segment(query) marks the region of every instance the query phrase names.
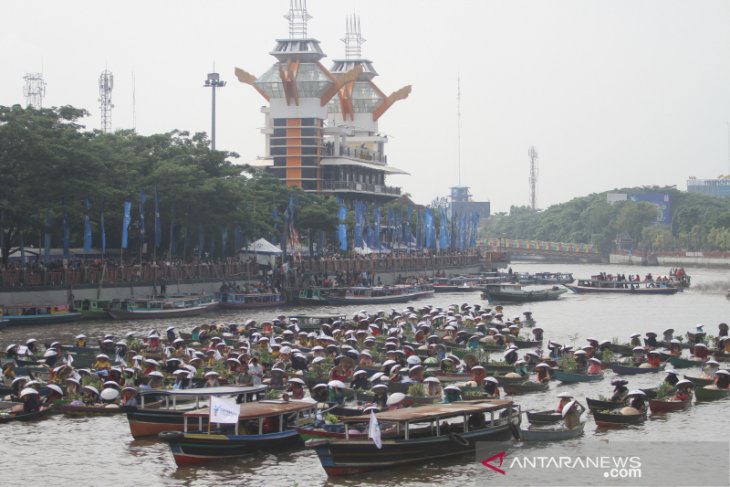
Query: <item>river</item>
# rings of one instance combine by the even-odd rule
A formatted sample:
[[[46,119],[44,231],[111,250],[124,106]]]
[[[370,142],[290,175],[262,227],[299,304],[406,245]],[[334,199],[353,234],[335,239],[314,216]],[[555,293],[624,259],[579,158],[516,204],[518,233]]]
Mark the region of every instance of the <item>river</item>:
[[[313,452],[305,449],[256,456],[199,467],[177,469],[167,445],[153,440],[135,441],[130,435],[126,417],[120,416],[71,419],[59,415],[37,423],[12,423],[1,425],[0,458],[0,477],[3,485],[46,483],[92,486],[104,484],[127,485],[176,485],[193,486],[226,485],[268,486],[351,485],[394,486],[439,484],[443,486],[480,485],[497,477],[473,457],[465,457],[348,478],[328,479]],[[709,334],[716,335],[718,322],[728,321],[730,305],[724,294],[730,286],[730,274],[722,269],[691,268],[692,288],[673,296],[603,296],[566,294],[558,301],[506,307],[505,312],[510,317],[529,309],[549,340],[583,345],[587,337],[625,341],[634,332],[660,331],[671,326],[680,335],[702,322]],[[594,421],[588,415],[584,436],[561,444],[585,455],[598,454],[611,442],[660,440],[679,443],[689,439],[727,442],[726,420],[730,402],[726,400],[694,405],[687,411],[649,419],[643,426],[611,431],[597,431]],[[250,318],[261,320],[281,314],[353,314],[360,310],[354,307],[323,307],[258,311],[251,313],[223,312],[200,317],[163,321],[118,322],[111,321],[10,328],[0,332],[0,345],[22,342],[33,336],[44,343],[56,338],[68,344],[75,334],[82,332],[93,338],[107,332],[120,336],[130,331],[143,333],[155,327],[162,332],[169,325],[185,330],[206,322],[242,322]],[[521,396],[516,399],[523,409],[539,410],[554,407],[558,391],[569,390],[583,403],[586,396],[610,395],[610,371],[601,383],[564,385],[553,382],[549,393]],[[668,269],[657,267],[513,263],[512,270],[529,272],[552,271],[572,272],[576,278],[599,273],[667,273]],[[463,294],[437,294],[434,298],[420,301],[444,307],[454,303],[479,303],[486,306],[477,293]],[[665,375],[650,374],[630,378],[630,388],[656,386]],[[551,446],[515,444],[509,448],[513,451],[550,451]],[[520,485],[546,484],[538,470],[533,477],[522,478]],[[711,460],[700,457],[693,466],[699,471],[710,467]],[[566,470],[558,480],[558,484],[571,485],[572,474]],[[670,472],[679,466],[668,463],[665,468]],[[696,375],[699,370],[689,369],[685,373]]]

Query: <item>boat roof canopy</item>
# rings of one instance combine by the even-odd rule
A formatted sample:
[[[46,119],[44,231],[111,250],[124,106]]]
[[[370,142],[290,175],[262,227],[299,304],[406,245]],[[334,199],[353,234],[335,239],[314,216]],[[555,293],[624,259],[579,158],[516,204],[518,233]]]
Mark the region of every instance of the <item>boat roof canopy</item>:
[[[278,415],[313,409],[317,408],[317,403],[313,401],[303,401],[263,400],[265,401],[252,402],[240,404],[239,420],[251,419]],[[209,416],[210,411],[207,407],[185,413],[184,416],[192,416],[196,417],[201,416]]]
[[[475,413],[495,411],[507,408],[514,403],[509,400],[496,400],[490,401],[478,400],[476,401],[463,401],[446,404],[440,404],[428,405],[411,408],[406,408],[389,411],[380,412],[375,414],[378,421],[387,422],[423,422],[437,420],[443,418],[458,416]],[[370,415],[360,415],[362,416],[346,417],[342,418],[343,422],[365,422],[370,420]]]
[[[203,388],[197,388],[174,390],[150,389],[140,390],[138,394],[145,395],[174,396],[181,397],[219,396],[224,395],[248,394],[260,392],[263,392],[269,387],[266,385],[261,385],[257,386],[239,387],[231,386],[227,386]]]

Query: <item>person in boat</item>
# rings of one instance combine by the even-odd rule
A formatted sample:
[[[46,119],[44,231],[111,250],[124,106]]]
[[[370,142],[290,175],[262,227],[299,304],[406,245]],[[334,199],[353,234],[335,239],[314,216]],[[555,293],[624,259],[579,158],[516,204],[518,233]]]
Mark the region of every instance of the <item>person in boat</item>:
[[[75,347],[80,348],[85,348],[87,343],[87,339],[86,335],[82,334],[80,334],[75,336]]]
[[[724,337],[728,337],[729,335],[729,328],[728,324],[724,323],[720,323],[718,326],[718,340]]]
[[[668,370],[666,371],[665,372],[666,376],[664,382],[674,387],[679,381],[678,375],[677,371],[673,370]]]
[[[681,357],[682,353],[682,345],[680,341],[676,339],[671,339],[669,342],[668,349],[669,347],[670,356],[675,357]]]
[[[35,338],[31,338],[26,341],[25,347],[26,345],[26,351],[25,355],[32,359],[34,359],[37,355],[39,351],[37,341]]]
[[[661,366],[662,362],[661,354],[657,351],[655,350],[651,350],[648,354],[647,363],[653,368],[658,368]]]
[[[486,377],[486,369],[480,365],[476,365],[471,368],[472,376],[472,381],[477,384],[481,384]]]
[[[498,386],[499,384],[498,380],[494,377],[490,377],[483,378],[483,385],[484,395],[491,399],[500,399],[500,391]]]
[[[451,403],[457,401],[462,401],[462,394],[461,390],[458,386],[454,385],[449,385],[444,388],[444,396],[443,403]]]
[[[514,372],[519,375],[523,378],[528,378],[529,374],[528,368],[525,360],[520,359],[515,362],[514,367]]]
[[[160,389],[164,387],[164,375],[158,371],[154,371],[148,375],[148,384],[144,387],[151,389]]]
[[[173,372],[173,376],[175,377],[175,381],[173,385],[173,390],[180,390],[187,389],[190,385],[190,372],[184,369],[179,369]]]
[[[614,387],[613,393],[610,400],[613,402],[623,402],[628,394],[629,391],[627,387],[628,381],[624,379],[620,379],[616,378],[611,381],[611,383]]]
[[[176,339],[177,337],[175,331],[175,326],[171,326],[166,329],[166,335],[168,343],[173,343]]]
[[[49,405],[62,400],[64,396],[64,392],[60,386],[56,384],[49,384],[45,386],[48,389],[48,393],[46,397],[44,402]]]
[[[220,387],[219,374],[214,371],[207,371],[204,376],[205,380],[204,387]]]
[[[553,360],[558,360],[561,356],[562,352],[561,351],[563,347],[559,344],[554,342],[550,342],[549,341],[548,346],[549,351],[550,349],[549,358]]]
[[[147,358],[142,360],[145,367],[143,374],[143,375],[148,376],[150,376],[153,372],[157,371],[159,364],[156,360]]]
[[[663,335],[662,340],[664,342],[665,346],[671,342],[674,338],[673,336],[674,330],[673,328],[668,328],[663,331]]]
[[[137,389],[133,387],[123,387],[121,393],[120,406],[134,407],[138,407],[137,394]]]
[[[657,338],[657,334],[654,332],[647,332],[644,340],[645,346],[650,348],[653,349],[659,347],[659,344]]]
[[[629,345],[633,347],[640,347],[641,345],[641,339],[640,341],[641,334],[639,333],[635,333],[631,335],[630,336],[630,340]]]
[[[292,399],[296,400],[300,400],[304,398],[305,394],[304,385],[305,387],[305,382],[301,378],[296,377],[292,378],[289,378],[287,382],[288,390],[291,395]]]
[[[720,337],[718,340],[717,346],[719,351],[724,353],[726,354],[730,354],[730,337]]]
[[[2,377],[5,380],[11,381],[16,378],[15,367],[15,361],[7,362],[2,365]]]
[[[646,410],[646,400],[645,402],[646,394],[642,391],[637,389],[629,392],[626,399],[627,403],[627,406],[636,409],[640,413],[644,413]]]
[[[711,359],[706,361],[702,369],[702,377],[709,379],[714,379],[715,375],[719,368],[719,363],[713,359]]]
[[[570,400],[564,407],[561,413],[563,417],[563,423],[566,429],[574,429],[580,425],[580,419],[582,414],[585,410],[585,407],[576,400]]]
[[[588,361],[589,360],[594,357],[595,349],[592,345],[589,344],[584,346],[583,345],[582,349],[585,353],[585,357]]]
[[[503,360],[508,364],[512,365],[516,363],[518,359],[518,348],[511,344],[507,351],[504,355]]]
[[[723,369],[716,371],[714,382],[715,386],[719,389],[726,389],[730,388],[730,371]]]
[[[674,396],[672,400],[677,401],[686,401],[692,399],[693,383],[686,379],[681,379],[676,385],[676,391]]]
[[[412,366],[408,369],[408,377],[403,380],[402,383],[419,383],[423,382],[424,378],[424,369],[421,364],[417,364]]]
[[[327,403],[335,405],[340,405],[344,404],[346,397],[346,388],[345,384],[341,381],[337,380],[332,380],[327,383],[327,388],[328,392]]]
[[[387,410],[391,411],[392,410],[396,410],[401,409],[405,407],[407,403],[406,394],[399,392],[395,392],[388,397],[386,402]]]
[[[692,353],[696,359],[703,361],[709,357],[709,348],[703,343],[696,343],[692,349]]]
[[[386,405],[388,397],[387,393],[388,389],[387,385],[380,383],[373,385],[371,389],[374,396],[373,403],[377,405],[382,409],[386,408]]]
[[[32,413],[40,411],[42,404],[39,392],[35,389],[31,387],[27,387],[22,390],[19,395],[20,399],[23,403],[23,413],[26,414]]]
[[[531,366],[536,366],[539,362],[540,364],[541,359],[540,355],[534,351],[528,351],[523,355],[523,359],[527,362],[528,368]]]
[[[559,402],[555,409],[555,413],[562,413],[565,406],[573,400],[573,394],[566,392],[561,392],[555,397],[559,398]]]
[[[87,406],[91,406],[99,402],[99,391],[96,387],[87,385],[82,387],[82,400],[83,404]]]
[[[262,366],[259,361],[258,357],[255,356],[250,359],[249,365],[249,373],[253,380],[253,385],[256,386],[261,385],[264,371]]]
[[[573,353],[576,365],[576,371],[579,373],[583,373],[587,370],[588,366],[586,355],[586,352],[583,350],[578,350]]]
[[[646,352],[644,348],[640,346],[637,346],[632,349],[632,355],[631,362],[633,366],[638,367],[642,364],[646,362]]]
[[[551,376],[551,368],[546,362],[541,362],[536,365],[535,368],[537,374],[536,377],[536,382],[541,383],[545,383],[550,381],[552,377]]]

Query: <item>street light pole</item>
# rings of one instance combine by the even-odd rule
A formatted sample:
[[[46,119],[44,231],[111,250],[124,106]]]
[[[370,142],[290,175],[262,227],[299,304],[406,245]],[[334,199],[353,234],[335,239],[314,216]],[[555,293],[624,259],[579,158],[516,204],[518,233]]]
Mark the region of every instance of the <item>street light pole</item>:
[[[212,112],[211,135],[211,150],[216,150],[216,88],[221,88],[225,86],[227,82],[220,80],[220,73],[208,73],[207,78],[204,83],[204,87],[210,87],[212,90]]]

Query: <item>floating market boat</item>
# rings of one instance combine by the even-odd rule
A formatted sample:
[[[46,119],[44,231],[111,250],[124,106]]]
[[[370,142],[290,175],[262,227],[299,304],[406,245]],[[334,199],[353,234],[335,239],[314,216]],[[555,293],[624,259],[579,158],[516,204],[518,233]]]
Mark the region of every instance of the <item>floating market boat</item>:
[[[262,451],[288,448],[299,445],[302,441],[296,428],[314,421],[318,403],[310,401],[302,401],[264,400],[240,405],[238,422],[226,429],[206,429],[206,424],[211,411],[207,408],[199,409],[184,414],[184,430],[161,432],[159,438],[169,444],[176,463],[180,467],[195,465],[212,461],[241,457]]]
[[[592,382],[599,381],[603,380],[604,376],[602,372],[598,374],[589,374],[573,372],[567,372],[560,370],[554,370],[553,375],[556,380],[567,383],[584,382]]]
[[[684,358],[680,357],[672,357],[674,356],[668,358],[669,363],[671,363],[674,368],[682,368],[701,367],[705,363],[700,360]]]
[[[201,297],[191,296],[173,296],[169,297],[140,299],[113,300],[107,313],[115,320],[136,319],[158,319],[193,316],[197,316],[213,309],[218,306],[218,302],[209,300],[201,301]]]
[[[71,322],[81,319],[81,313],[70,311],[69,306],[64,304],[59,305],[45,305],[41,306],[31,305],[21,305],[5,306],[0,309],[2,313],[1,318],[11,326],[20,325],[54,324]]]
[[[649,407],[652,413],[662,413],[680,411],[686,409],[691,406],[692,399],[691,398],[681,401],[669,399],[649,399]]]
[[[503,385],[503,389],[507,394],[516,395],[537,392],[543,392],[549,390],[549,382],[542,383],[531,381],[525,381],[518,383],[508,383]]]
[[[730,397],[730,388],[722,389],[717,388],[717,386],[713,384],[699,387],[695,387],[695,396],[698,401],[709,401],[721,399],[725,398]]]
[[[102,404],[88,405],[68,403],[58,406],[57,411],[68,416],[109,416],[123,413],[126,411],[115,404]]]
[[[355,304],[360,305],[398,303],[404,303],[414,298],[407,290],[402,287],[349,287],[345,288],[333,289],[331,293],[327,296],[327,303],[331,305],[351,305]]]
[[[480,290],[480,288],[474,281],[474,279],[469,279],[465,277],[453,277],[451,278],[437,278],[433,279],[433,290],[437,293],[453,293],[472,292]]]
[[[108,310],[111,305],[111,300],[89,299],[74,299],[73,310],[81,314],[82,319],[87,320],[100,320],[109,318]]]
[[[711,378],[699,377],[693,377],[685,375],[684,374],[684,379],[686,379],[692,382],[695,387],[702,387],[704,386],[713,384],[713,380]]]
[[[53,406],[43,407],[37,411],[28,413],[22,412],[22,403],[15,403],[20,407],[20,411],[13,411],[12,407],[6,409],[0,410],[0,424],[16,421],[32,421],[44,419],[50,416],[55,410]]]
[[[344,439],[321,439],[307,441],[306,446],[315,450],[326,473],[331,476],[354,474],[417,463],[475,452],[475,444],[480,441],[503,440],[519,434],[520,408],[507,400],[463,402],[432,405],[381,412],[374,415],[380,427],[382,448],[378,448],[372,440],[358,436],[349,437],[350,425],[368,425],[371,415],[342,418],[346,426]],[[395,437],[389,437],[392,431],[396,432]]]
[[[229,292],[216,293],[215,297],[220,303],[220,307],[224,309],[251,309],[279,307],[285,305],[285,301],[283,297],[280,293],[246,293],[229,291]]]
[[[641,367],[629,366],[616,363],[612,363],[609,367],[615,374],[622,375],[633,375],[651,373],[655,373],[661,370],[661,367]]]
[[[500,303],[515,302],[519,303],[524,302],[530,302],[556,300],[563,294],[567,293],[567,289],[561,289],[555,286],[549,289],[543,289],[527,290],[523,289],[521,284],[500,283],[500,284],[488,284],[482,294],[482,298],[492,302]]]
[[[558,422],[562,420],[562,414],[553,410],[544,410],[546,411],[530,412],[528,411],[526,414],[529,423],[534,424],[552,424]]]
[[[644,295],[648,294],[667,295],[675,294],[681,289],[678,287],[649,287],[642,282],[617,281],[593,279],[579,279],[577,284],[564,284],[567,288],[576,293],[581,294],[586,293],[609,294],[637,294]]]
[[[623,407],[624,403],[620,401],[613,401],[601,400],[586,398],[586,402],[587,406],[590,411],[612,410]]]
[[[327,304],[327,297],[334,288],[310,287],[301,289],[298,296],[299,305],[307,305],[318,306]]]
[[[585,423],[581,422],[579,425],[571,429],[563,428],[548,428],[542,427],[523,429],[520,430],[520,437],[522,441],[535,442],[539,442],[560,441],[575,438],[583,434]]]
[[[231,386],[207,388],[176,390],[142,390],[139,394],[140,402],[138,407],[122,408],[126,412],[132,436],[136,439],[149,436],[155,436],[164,431],[183,431],[184,423],[183,414],[193,408],[197,409],[212,396],[233,397],[240,397],[242,403],[259,400],[267,389],[267,385],[245,387]],[[148,407],[151,400],[153,407]]]
[[[605,412],[598,410],[593,410],[592,413],[595,421],[598,426],[607,427],[617,427],[640,424],[646,421],[647,417],[646,410],[638,414],[622,414],[619,409],[615,409],[609,412]]]

